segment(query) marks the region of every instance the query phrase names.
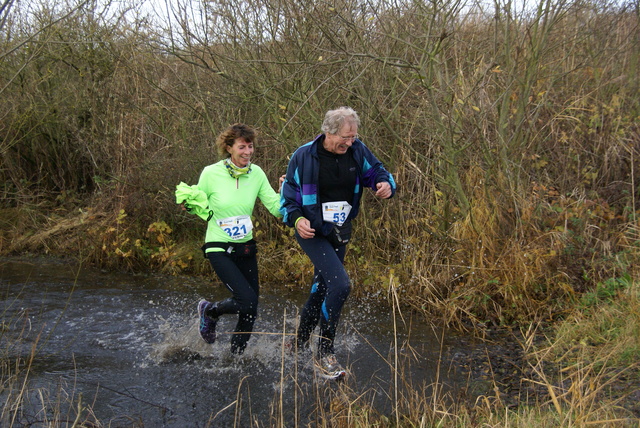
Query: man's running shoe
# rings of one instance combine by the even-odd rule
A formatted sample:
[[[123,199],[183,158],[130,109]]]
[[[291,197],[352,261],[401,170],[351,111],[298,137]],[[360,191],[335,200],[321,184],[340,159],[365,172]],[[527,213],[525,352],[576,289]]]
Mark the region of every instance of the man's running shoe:
[[[199,326],[199,332],[204,341],[210,344],[214,343],[216,339],[216,334],[215,330],[218,318],[213,318],[205,314],[210,310],[215,304],[203,299],[198,304]]]
[[[333,380],[343,380],[346,376],[346,372],[338,362],[334,354],[327,354],[316,360],[316,370],[318,374],[321,378]]]

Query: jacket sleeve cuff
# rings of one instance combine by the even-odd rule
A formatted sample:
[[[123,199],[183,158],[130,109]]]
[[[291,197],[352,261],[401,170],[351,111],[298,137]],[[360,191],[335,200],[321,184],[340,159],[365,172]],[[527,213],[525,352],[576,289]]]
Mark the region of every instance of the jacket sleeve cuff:
[[[295,228],[299,220],[304,217],[300,211],[295,211],[291,213],[291,218],[294,229]]]

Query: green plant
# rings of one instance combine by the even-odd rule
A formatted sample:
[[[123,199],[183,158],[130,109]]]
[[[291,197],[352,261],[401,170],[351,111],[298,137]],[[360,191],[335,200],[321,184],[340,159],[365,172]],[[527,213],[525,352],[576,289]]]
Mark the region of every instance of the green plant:
[[[610,278],[601,283],[602,282],[597,283],[595,291],[586,292],[581,298],[580,304],[586,309],[596,307],[601,304],[610,304],[614,302],[617,295],[620,292],[630,288],[633,282],[631,277],[627,272],[623,276],[616,278]]]

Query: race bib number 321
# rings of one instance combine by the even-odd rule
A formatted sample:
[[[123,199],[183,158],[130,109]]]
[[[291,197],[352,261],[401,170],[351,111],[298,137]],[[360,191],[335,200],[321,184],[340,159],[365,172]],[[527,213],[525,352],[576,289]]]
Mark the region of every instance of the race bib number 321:
[[[234,240],[241,239],[245,237],[253,228],[252,222],[250,216],[238,216],[217,220],[217,223],[230,238]]]

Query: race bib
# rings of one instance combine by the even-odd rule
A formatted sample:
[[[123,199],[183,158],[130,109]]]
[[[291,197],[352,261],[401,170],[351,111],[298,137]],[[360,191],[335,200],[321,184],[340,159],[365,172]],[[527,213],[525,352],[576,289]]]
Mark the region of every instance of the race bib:
[[[322,204],[323,220],[327,222],[333,223],[339,226],[341,226],[347,219],[352,207],[350,204],[345,201],[341,201],[337,202],[328,202]]]
[[[252,222],[250,216],[245,215],[243,216],[238,216],[217,220],[217,223],[223,230],[232,240],[236,240],[244,238],[248,234],[252,231],[253,227]]]

